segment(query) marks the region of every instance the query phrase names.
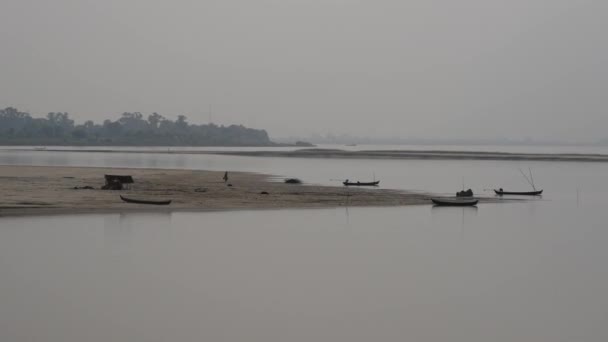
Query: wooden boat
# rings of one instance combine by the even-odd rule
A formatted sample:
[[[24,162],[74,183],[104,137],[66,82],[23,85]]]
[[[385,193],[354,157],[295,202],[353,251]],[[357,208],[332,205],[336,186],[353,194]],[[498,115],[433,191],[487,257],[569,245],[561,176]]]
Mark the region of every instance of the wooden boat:
[[[351,182],[347,180],[342,183],[346,186],[378,186],[378,185],[380,181],[368,182]]]
[[[505,191],[501,189],[498,190],[494,189],[494,192],[498,195],[516,195],[533,196],[537,196],[542,194],[543,190],[534,191],[522,192]]]
[[[536,190],[533,177],[532,174],[531,169],[529,169],[529,178],[520,168],[519,170],[522,175],[527,181],[533,189],[533,191],[516,192],[512,191],[505,191],[501,188],[497,190],[495,188],[494,191],[497,195],[513,195],[534,196],[538,196],[542,194],[543,190]]]
[[[478,201],[478,199],[472,198],[431,198],[431,200],[435,205],[440,206],[473,206],[477,205]]]
[[[120,198],[125,202],[130,203],[144,204],[157,205],[166,205],[170,204],[173,200],[143,200],[137,199],[127,198],[121,195],[120,194]]]

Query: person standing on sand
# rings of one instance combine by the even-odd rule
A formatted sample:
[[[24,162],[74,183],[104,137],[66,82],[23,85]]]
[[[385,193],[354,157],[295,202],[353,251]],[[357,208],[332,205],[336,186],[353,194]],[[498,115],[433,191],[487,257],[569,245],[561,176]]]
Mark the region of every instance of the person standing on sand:
[[[226,171],[222,179],[225,181],[223,182],[227,182],[228,180],[228,172]]]

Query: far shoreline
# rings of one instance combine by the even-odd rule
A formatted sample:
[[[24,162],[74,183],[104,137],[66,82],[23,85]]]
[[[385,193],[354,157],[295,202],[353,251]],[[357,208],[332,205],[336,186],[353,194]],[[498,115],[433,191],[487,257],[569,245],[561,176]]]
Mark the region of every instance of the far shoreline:
[[[253,157],[297,158],[366,159],[413,160],[484,160],[507,161],[535,161],[558,162],[586,162],[603,163],[608,162],[608,154],[584,153],[525,153],[503,152],[435,150],[357,150],[353,151],[338,149],[312,148],[307,147],[293,150],[249,150],[245,151],[231,150],[212,150],[220,146],[193,146],[188,148],[209,148],[209,150],[189,150],[171,146],[163,146],[166,150],[160,150],[158,146],[121,146],[125,150],[111,149],[119,146],[103,146],[108,148],[94,148],[97,146],[81,146],[86,148],[81,149],[75,148],[37,148],[29,145],[28,148],[10,148],[0,149],[6,151],[27,151],[64,153],[71,152],[102,153],[164,154],[189,155],[219,155]],[[221,148],[260,148],[263,146],[226,146]],[[268,148],[295,147],[299,146],[265,146]],[[130,150],[127,148],[139,148]]]

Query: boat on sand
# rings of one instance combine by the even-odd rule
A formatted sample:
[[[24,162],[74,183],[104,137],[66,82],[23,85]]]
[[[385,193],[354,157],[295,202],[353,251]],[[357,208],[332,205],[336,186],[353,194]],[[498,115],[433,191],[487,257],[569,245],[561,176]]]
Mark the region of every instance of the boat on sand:
[[[125,202],[130,203],[142,204],[159,205],[166,205],[170,204],[173,200],[148,200],[138,199],[128,198],[121,195],[120,194],[120,198]]]

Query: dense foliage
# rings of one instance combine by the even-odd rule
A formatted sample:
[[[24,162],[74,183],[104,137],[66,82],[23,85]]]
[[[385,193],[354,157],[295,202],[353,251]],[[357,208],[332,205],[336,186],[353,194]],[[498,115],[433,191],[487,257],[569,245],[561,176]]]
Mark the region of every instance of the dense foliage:
[[[174,122],[157,113],[153,113],[145,119],[142,113],[125,113],[116,121],[106,120],[101,124],[96,124],[92,121],[87,121],[83,124],[77,125],[69,117],[68,113],[48,113],[46,118],[33,118],[29,113],[21,112],[15,108],[10,107],[0,110],[0,144],[7,145],[137,145],[160,146],[252,146],[273,145],[266,131],[247,128],[241,125],[219,126],[211,123],[201,125],[189,124],[185,116],[179,115]]]

